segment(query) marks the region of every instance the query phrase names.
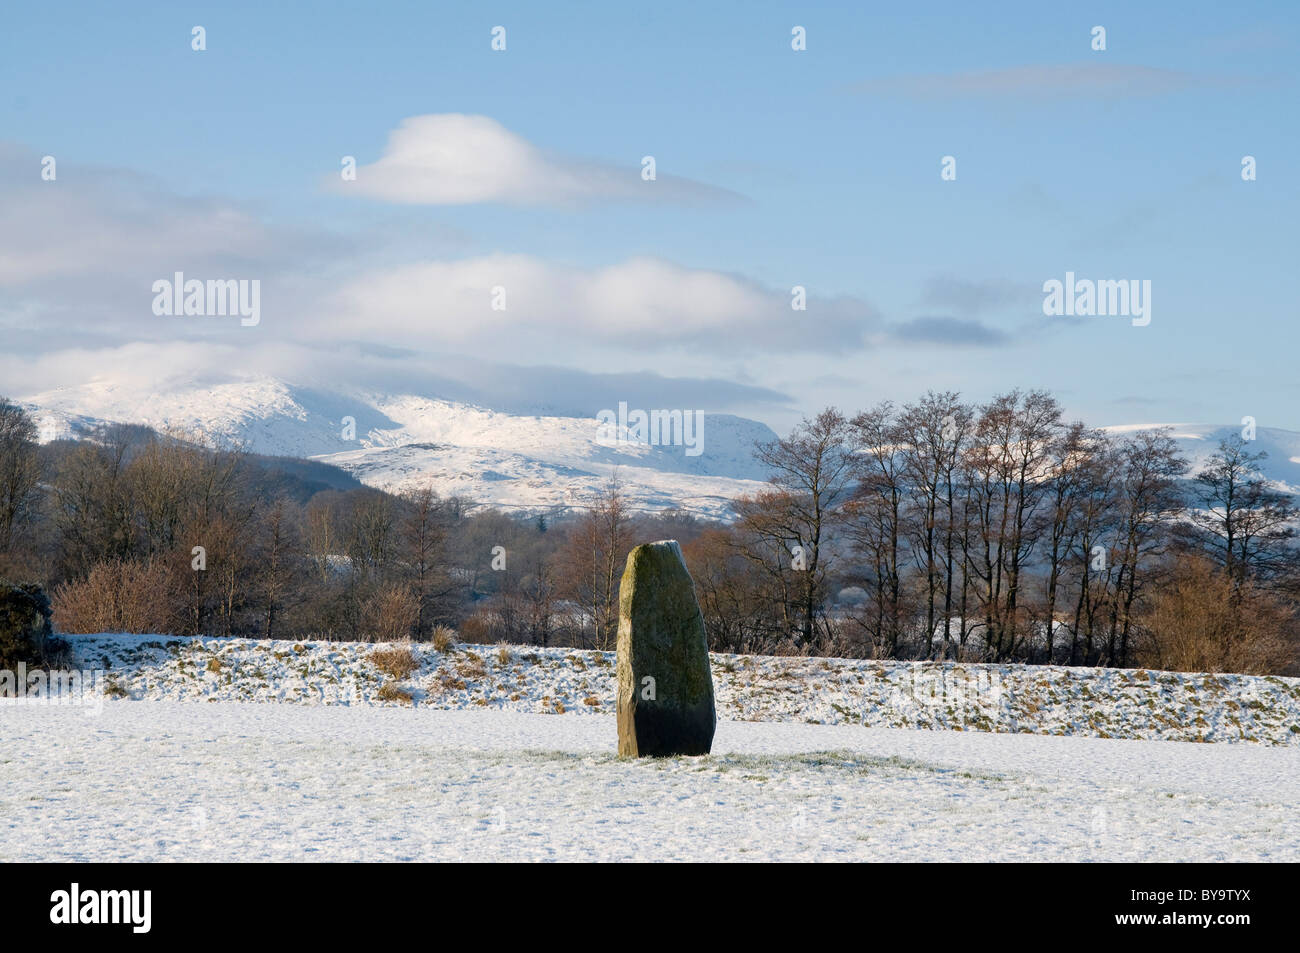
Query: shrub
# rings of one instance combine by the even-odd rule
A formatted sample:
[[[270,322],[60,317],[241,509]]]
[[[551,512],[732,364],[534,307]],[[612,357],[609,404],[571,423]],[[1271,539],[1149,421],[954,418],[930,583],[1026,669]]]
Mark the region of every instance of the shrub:
[[[456,667],[458,675],[467,680],[474,680],[484,677],[487,673],[486,666],[482,657],[472,652],[467,652]]]
[[[444,653],[450,651],[454,648],[456,640],[456,633],[453,629],[443,626],[438,626],[433,630],[432,637],[432,643],[435,650],[440,653]]]
[[[465,691],[467,688],[467,684],[464,680],[460,679],[449,673],[444,672],[439,675],[437,685],[440,690],[444,692],[459,691]]]
[[[1151,597],[1145,611],[1138,617],[1138,663],[1147,667],[1181,671],[1265,674],[1283,672],[1293,654],[1287,638],[1295,633],[1296,621],[1291,611],[1280,599],[1248,582],[1235,584],[1225,571],[1201,557],[1183,557],[1168,580]]]
[[[465,642],[475,644],[488,644],[497,639],[497,626],[492,615],[482,611],[478,611],[466,618],[460,625],[460,635]]]
[[[394,701],[408,704],[413,702],[413,694],[392,682],[386,682],[381,686],[376,695],[377,699],[381,701]]]
[[[792,638],[787,638],[778,642],[771,652],[772,655],[780,657],[804,657],[811,654],[810,646],[797,644]]]
[[[369,657],[371,662],[380,670],[398,680],[405,679],[421,666],[410,646],[393,646],[374,650]]]
[[[51,610],[49,600],[42,589],[35,585],[16,585],[0,582],[0,668],[13,669],[19,663],[38,664],[44,661],[46,649],[51,633]]]
[[[420,606],[419,601],[411,587],[404,583],[393,583],[381,587],[369,603],[366,610],[366,629],[373,634],[376,641],[397,641],[409,638],[419,618]]]
[[[92,634],[106,632],[122,632],[138,634],[166,634],[176,631],[178,621],[172,607],[172,575],[167,565],[160,561],[108,560],[95,565],[85,579],[66,583],[54,591],[53,598],[53,618],[61,632],[79,634]]]

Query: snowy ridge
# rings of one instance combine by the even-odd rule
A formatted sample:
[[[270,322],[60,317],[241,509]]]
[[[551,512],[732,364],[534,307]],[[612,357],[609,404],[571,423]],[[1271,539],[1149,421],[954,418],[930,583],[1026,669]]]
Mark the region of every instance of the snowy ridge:
[[[189,384],[160,392],[104,381],[24,397],[21,402],[35,414],[42,441],[81,436],[105,422],[135,423],[242,447],[259,454],[313,458],[343,468],[368,485],[398,492],[430,484],[442,496],[457,494],[504,509],[539,510],[590,505],[615,475],[635,509],[659,510],[679,507],[712,518],[729,518],[731,499],[761,489],[767,473],[753,458],[754,443],[776,437],[765,425],[728,414],[705,414],[701,454],[688,455],[684,446],[621,443],[609,445],[594,414],[591,418],[508,414],[468,404],[416,395],[387,395],[348,390],[325,392],[265,377]]]
[[[721,719],[1200,742],[1246,742],[1300,747],[1300,679],[1045,666],[891,662],[839,659],[712,655],[719,715]],[[80,667],[106,670],[110,696],[148,701],[279,702],[318,706],[383,706],[546,713],[612,714],[615,709],[613,653],[523,646],[459,645],[443,654],[422,643],[410,647],[420,665],[407,679],[390,679],[373,661],[374,644],[176,638],[153,636],[67,636]],[[410,695],[410,701],[380,699],[380,689],[388,683]]]
[[[1257,426],[1254,439],[1247,442],[1246,449],[1249,453],[1266,453],[1267,457],[1260,465],[1261,473],[1279,489],[1295,494],[1300,494],[1300,433],[1283,429]],[[1195,474],[1204,468],[1210,457],[1216,452],[1221,441],[1241,435],[1242,427],[1238,425],[1186,424],[1157,424],[1116,425],[1102,429],[1119,437],[1139,430],[1169,428],[1183,455],[1189,460],[1191,472]]]
[[[42,441],[80,436],[105,422],[135,423],[245,447],[254,453],[311,458],[343,468],[365,484],[397,492],[430,485],[442,496],[458,495],[502,509],[536,511],[591,505],[615,475],[634,509],[649,511],[680,508],[711,518],[731,519],[733,498],[763,489],[768,473],[753,457],[754,445],[777,436],[762,423],[726,414],[705,414],[702,453],[692,457],[683,446],[659,446],[626,442],[611,445],[596,418],[512,414],[429,396],[301,387],[268,376],[189,383],[158,392],[124,382],[98,381],[30,396],[20,400],[37,418]],[[1281,489],[1300,494],[1300,433],[1261,426],[1247,449],[1269,455],[1262,465],[1263,474]],[[1154,424],[1115,425],[1104,429],[1118,436],[1140,429],[1168,426],[1195,473],[1203,467],[1222,439],[1241,432],[1240,425]],[[345,437],[345,420],[352,419],[354,432]]]

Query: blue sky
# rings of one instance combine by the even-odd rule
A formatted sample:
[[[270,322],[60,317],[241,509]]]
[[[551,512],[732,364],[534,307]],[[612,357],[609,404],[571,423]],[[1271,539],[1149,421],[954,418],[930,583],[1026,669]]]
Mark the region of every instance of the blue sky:
[[[7,7],[0,33],[0,253],[0,324],[12,346],[0,363],[0,391],[21,394],[110,373],[216,373],[238,368],[400,382],[505,405],[588,413],[628,398],[742,413],[782,427],[830,402],[849,410],[951,388],[980,400],[1008,387],[1050,387],[1074,414],[1094,424],[1239,420],[1300,430],[1296,274],[1298,8],[1293,3],[999,4],[995,14],[967,5],[760,4],[419,4],[50,4]],[[172,272],[262,279],[266,316],[259,326],[159,322],[139,288]],[[1152,281],[1152,324],[1138,328],[1121,317],[1048,318],[1041,311],[1043,282],[1065,276]],[[452,149],[454,171],[430,194],[389,139],[414,117],[465,116],[412,131],[418,148]],[[506,317],[473,310],[496,276],[516,293]],[[501,152],[532,165],[472,192]],[[356,184],[338,181],[342,155],[362,167]],[[788,310],[791,286],[808,288],[808,311]],[[57,182],[39,180],[43,155],[58,159]],[[792,26],[807,28],[807,51],[790,50]],[[1258,180],[1241,181],[1242,156],[1257,158]],[[640,179],[642,156],[655,156],[658,181]],[[957,180],[940,180],[942,156],[956,157]],[[493,26],[506,27],[507,50],[489,48]],[[1106,27],[1106,51],[1091,50],[1092,26]],[[207,50],[190,49],[192,26],[205,27]]]

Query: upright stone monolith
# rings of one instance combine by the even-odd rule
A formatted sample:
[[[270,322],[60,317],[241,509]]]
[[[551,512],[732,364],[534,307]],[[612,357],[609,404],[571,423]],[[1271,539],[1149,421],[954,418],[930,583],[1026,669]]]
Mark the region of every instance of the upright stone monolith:
[[[716,726],[716,711],[703,617],[678,542],[669,540],[637,546],[629,555],[621,584],[617,658],[617,697],[618,751],[621,756],[701,755],[709,753]]]

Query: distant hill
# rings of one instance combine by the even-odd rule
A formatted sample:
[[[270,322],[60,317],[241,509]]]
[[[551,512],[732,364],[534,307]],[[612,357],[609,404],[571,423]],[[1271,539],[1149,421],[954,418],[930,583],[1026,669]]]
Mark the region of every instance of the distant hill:
[[[1293,494],[1300,494],[1300,433],[1283,429],[1259,426],[1248,448],[1251,453],[1266,452],[1268,457],[1261,465],[1262,473],[1279,488]],[[1172,435],[1189,461],[1193,473],[1203,469],[1207,461],[1216,451],[1221,441],[1241,433],[1241,425],[1180,424],[1140,424],[1106,427],[1108,432],[1121,437],[1127,432],[1164,427],[1170,428]]]
[[[36,417],[43,441],[79,436],[107,422],[140,424],[235,444],[276,463],[286,476],[302,483],[344,489],[359,483],[396,492],[429,484],[442,496],[458,495],[507,510],[541,511],[590,505],[615,473],[635,510],[656,511],[678,508],[709,518],[731,518],[731,499],[761,489],[769,475],[753,455],[754,443],[775,439],[774,431],[759,422],[731,415],[705,414],[701,454],[690,456],[682,446],[607,441],[596,418],[514,414],[429,396],[302,388],[271,377],[188,385],[159,393],[143,393],[126,384],[100,381],[30,396],[20,400]],[[1260,425],[1250,449],[1269,454],[1262,471],[1280,488],[1300,495],[1300,433]],[[1115,436],[1142,429],[1168,426],[1195,470],[1202,468],[1223,438],[1240,433],[1240,425],[1151,423],[1106,427]]]
[[[609,441],[596,418],[509,414],[434,397],[301,388],[271,377],[188,385],[159,393],[142,393],[126,384],[99,381],[21,398],[37,419],[43,441],[80,436],[107,422],[128,422],[234,444],[266,457],[296,457],[340,468],[367,485],[397,491],[430,484],[443,496],[456,494],[505,509],[538,510],[590,505],[615,474],[635,509],[651,511],[679,508],[707,517],[729,518],[731,499],[760,488],[768,475],[752,454],[755,442],[776,438],[764,424],[731,415],[705,414],[699,455],[688,454],[684,446]],[[336,485],[337,476],[306,463],[284,463],[284,470],[302,479]]]

